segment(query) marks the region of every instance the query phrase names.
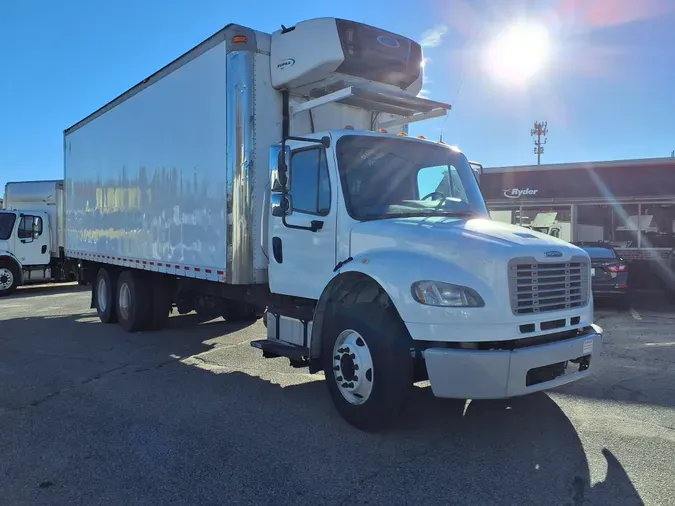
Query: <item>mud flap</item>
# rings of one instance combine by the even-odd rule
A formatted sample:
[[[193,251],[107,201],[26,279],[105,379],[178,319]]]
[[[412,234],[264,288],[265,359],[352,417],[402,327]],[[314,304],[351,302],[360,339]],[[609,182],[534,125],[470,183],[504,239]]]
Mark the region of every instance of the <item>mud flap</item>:
[[[96,292],[96,280],[92,283],[91,295],[91,299],[90,308],[92,309],[96,309],[97,307]]]

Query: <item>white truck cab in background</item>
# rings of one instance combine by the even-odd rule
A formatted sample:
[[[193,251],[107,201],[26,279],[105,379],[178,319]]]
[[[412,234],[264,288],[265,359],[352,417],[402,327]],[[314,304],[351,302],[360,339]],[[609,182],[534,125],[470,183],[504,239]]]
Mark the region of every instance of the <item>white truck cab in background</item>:
[[[341,416],[363,430],[379,430],[393,422],[414,382],[427,379],[438,397],[501,398],[526,394],[582,378],[594,370],[601,347],[601,330],[593,324],[589,257],[583,250],[546,235],[490,220],[473,165],[457,148],[405,135],[408,124],[445,115],[451,106],[417,96],[423,81],[422,50],[418,43],[388,31],[338,18],[311,19],[269,34],[231,24],[156,73],[64,132],[67,254],[93,273],[92,305],[104,323],[118,322],[126,331],[157,329],[165,325],[173,306],[238,321],[265,315],[267,337],[251,343],[267,357],[288,357],[292,366],[325,372],[328,389]]]
[[[51,181],[32,181],[12,182],[6,183],[4,209],[0,211],[0,296],[11,294],[17,287],[23,284],[57,281],[75,281],[77,277],[77,262],[68,261],[65,257],[64,242],[64,198],[63,181],[53,180]]]

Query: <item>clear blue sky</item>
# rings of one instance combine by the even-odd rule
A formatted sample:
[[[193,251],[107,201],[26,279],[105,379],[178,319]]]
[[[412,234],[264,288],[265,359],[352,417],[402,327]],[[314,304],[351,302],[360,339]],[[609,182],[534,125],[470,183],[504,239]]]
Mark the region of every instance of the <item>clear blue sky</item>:
[[[364,22],[426,42],[427,96],[454,104],[454,109],[446,120],[435,120],[414,128],[411,132],[437,138],[443,128],[445,140],[461,147],[469,157],[489,166],[535,163],[530,129],[534,120],[547,120],[550,129],[543,162],[563,162],[668,156],[675,147],[675,68],[672,57],[675,46],[675,2],[671,0],[489,0],[342,0],[338,2],[273,1],[231,2],[220,0],[114,0],[93,2],[85,0],[25,0],[4,2],[0,19],[0,194],[7,180],[62,178],[62,131],[232,21],[266,31],[312,17],[337,16]],[[525,87],[508,86],[491,78],[482,62],[483,49],[500,30],[519,19],[542,23],[551,35],[551,54],[548,66]]]

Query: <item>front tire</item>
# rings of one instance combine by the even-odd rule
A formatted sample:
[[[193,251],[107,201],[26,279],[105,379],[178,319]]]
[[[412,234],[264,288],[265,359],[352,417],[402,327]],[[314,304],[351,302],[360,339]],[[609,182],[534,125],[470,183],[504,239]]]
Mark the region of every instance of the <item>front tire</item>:
[[[411,355],[411,341],[408,331],[387,296],[382,293],[378,300],[368,303],[346,304],[336,301],[327,315],[322,337],[323,363],[327,385],[336,409],[346,421],[360,430],[369,431],[380,431],[392,426],[405,404],[413,383],[414,364]]]
[[[0,266],[0,297],[5,296],[11,295],[15,291],[18,286],[19,282],[19,276],[16,268],[11,265],[4,264]]]

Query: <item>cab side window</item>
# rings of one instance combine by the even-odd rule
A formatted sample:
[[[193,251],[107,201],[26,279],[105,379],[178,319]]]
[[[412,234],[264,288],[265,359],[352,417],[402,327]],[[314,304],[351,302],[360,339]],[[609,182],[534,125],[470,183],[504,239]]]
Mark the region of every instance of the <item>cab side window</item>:
[[[18,229],[17,233],[19,239],[31,239],[33,236],[34,229],[39,237],[43,232],[43,221],[41,217],[37,216],[28,215],[24,215],[21,219]]]
[[[291,157],[290,180],[290,192],[292,199],[293,211],[308,214],[323,216],[329,214],[331,202],[331,192],[327,161],[324,148],[312,148],[294,152]]]

